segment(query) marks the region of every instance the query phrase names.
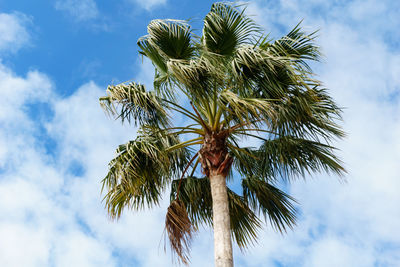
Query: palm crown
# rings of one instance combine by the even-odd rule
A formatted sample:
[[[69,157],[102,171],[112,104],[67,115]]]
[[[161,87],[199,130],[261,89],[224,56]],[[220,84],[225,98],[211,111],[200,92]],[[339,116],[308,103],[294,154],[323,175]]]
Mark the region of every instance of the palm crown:
[[[110,162],[109,171],[103,182],[103,189],[107,190],[105,201],[109,214],[114,218],[119,218],[125,206],[136,210],[157,205],[167,187],[171,187],[171,204],[167,212],[166,226],[172,247],[185,263],[188,259],[187,250],[192,232],[200,225],[213,225],[213,213],[212,176],[241,177],[242,193],[226,188],[230,232],[239,247],[245,247],[254,241],[261,223],[260,214],[281,232],[295,224],[295,214],[294,199],[276,187],[280,179],[287,180],[317,171],[326,171],[341,174],[344,170],[334,153],[335,148],[330,145],[331,138],[345,136],[336,122],[340,117],[341,111],[314,75],[307,62],[318,60],[320,55],[319,49],[314,43],[315,33],[305,34],[298,25],[284,37],[273,41],[263,36],[261,28],[235,5],[224,3],[214,3],[205,18],[201,37],[195,35],[186,21],[174,20],[152,20],[148,26],[148,34],[137,41],[141,54],[150,59],[155,68],[154,90],[146,90],[144,86],[134,82],[108,86],[106,97],[99,98],[102,106],[110,113],[123,121],[140,125],[136,139],[118,147],[116,157]],[[259,138],[261,145],[256,148],[241,146],[241,140],[246,137]],[[170,115],[178,113],[191,121],[188,125],[173,125]],[[195,178],[196,169],[201,169],[205,177]]]

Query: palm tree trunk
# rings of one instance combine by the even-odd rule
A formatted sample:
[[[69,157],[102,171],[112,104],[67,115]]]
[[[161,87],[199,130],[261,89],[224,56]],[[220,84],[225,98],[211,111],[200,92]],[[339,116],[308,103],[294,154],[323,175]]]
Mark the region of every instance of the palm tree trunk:
[[[215,267],[233,267],[232,244],[231,240],[230,227],[230,220],[226,179],[224,175],[211,172],[209,177],[210,181],[212,197],[213,209],[214,242]]]

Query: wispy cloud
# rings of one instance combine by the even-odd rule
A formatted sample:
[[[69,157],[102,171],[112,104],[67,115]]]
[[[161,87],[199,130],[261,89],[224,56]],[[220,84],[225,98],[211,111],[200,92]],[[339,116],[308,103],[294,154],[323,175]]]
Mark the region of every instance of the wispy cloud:
[[[14,13],[0,13],[0,53],[5,51],[10,52],[14,52],[18,50],[23,46],[29,43],[30,39],[30,35],[27,30],[26,27],[31,23],[31,19],[23,13],[16,12]]]
[[[93,0],[59,0],[55,2],[55,8],[58,10],[66,12],[71,16],[77,21],[86,21],[96,19],[99,15],[99,10],[98,10],[96,2]]]
[[[162,6],[164,6],[167,2],[167,0],[149,0],[145,1],[137,0],[127,0],[130,2],[148,11],[150,11],[155,8]]]
[[[395,34],[396,6],[386,1],[344,1],[334,2],[313,0],[309,1],[282,1],[273,6],[260,1],[249,5],[248,12],[276,37],[281,35],[303,18],[309,29],[321,28],[319,42],[323,47],[325,62],[316,66],[319,77],[324,82],[340,105],[346,107],[344,113],[345,129],[350,136],[338,145],[348,169],[347,183],[339,183],[336,178],[323,176],[305,183],[299,180],[289,189],[301,204],[301,217],[294,231],[282,236],[274,232],[268,227],[261,233],[259,245],[249,249],[244,256],[237,248],[234,253],[237,266],[395,266],[400,265],[400,211],[398,207],[400,182],[398,178],[400,157],[400,103],[399,94],[400,52]],[[0,266],[167,266],[171,263],[169,255],[163,252],[161,236],[168,197],[154,210],[136,213],[127,210],[119,222],[110,222],[101,202],[100,181],[107,171],[107,165],[118,145],[134,138],[136,129],[107,118],[99,107],[98,98],[106,92],[94,82],[86,82],[67,98],[57,95],[55,85],[46,74],[33,69],[24,75],[14,73],[8,65],[0,64],[0,198]],[[15,32],[10,35],[0,34],[0,51],[20,48],[29,42],[29,34],[24,25],[30,21],[13,14],[0,14],[0,32]],[[207,229],[195,237],[192,253],[192,266],[212,266],[212,232]],[[146,62],[141,69],[136,68],[138,81],[151,86],[152,65]],[[41,121],[34,117],[37,108],[43,105],[48,108]],[[44,140],[53,140],[54,144],[49,146]]]

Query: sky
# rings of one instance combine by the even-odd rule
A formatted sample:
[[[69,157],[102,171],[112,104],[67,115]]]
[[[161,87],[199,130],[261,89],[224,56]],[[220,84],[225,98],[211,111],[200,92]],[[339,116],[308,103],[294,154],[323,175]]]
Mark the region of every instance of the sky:
[[[168,197],[157,208],[134,213],[127,209],[119,221],[110,221],[101,201],[101,181],[117,146],[135,138],[136,128],[108,118],[100,108],[98,97],[105,95],[106,86],[133,79],[151,87],[154,72],[150,63],[138,55],[137,39],[146,33],[146,26],[152,19],[163,18],[188,19],[199,33],[202,26],[202,20],[210,8],[212,1],[141,0],[58,0],[52,1],[0,0],[0,266],[172,266],[170,250],[164,251],[163,229]],[[322,48],[324,57],[321,63],[313,64],[313,68],[339,105],[344,108],[342,126],[349,136],[335,143],[348,171],[344,179],[324,174],[317,174],[294,182],[286,188],[299,202],[299,221],[294,230],[282,235],[266,225],[260,233],[258,244],[243,252],[234,246],[234,259],[236,266],[342,266],[400,266],[400,93],[400,2],[395,0],[336,0],[248,1],[247,13],[273,38],[279,38],[301,21],[307,31],[320,30],[317,42]],[[191,266],[213,266],[212,231],[206,227],[196,234],[192,244]]]

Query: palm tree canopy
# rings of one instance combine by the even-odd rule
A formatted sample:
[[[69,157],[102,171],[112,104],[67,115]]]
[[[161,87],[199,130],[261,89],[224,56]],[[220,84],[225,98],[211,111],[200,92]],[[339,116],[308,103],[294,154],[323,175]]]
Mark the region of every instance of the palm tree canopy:
[[[141,54],[151,60],[155,68],[153,90],[147,90],[144,85],[134,82],[108,86],[106,97],[99,98],[106,111],[125,122],[140,125],[136,139],[118,147],[116,157],[110,162],[109,171],[103,182],[103,188],[107,191],[105,201],[110,217],[119,218],[124,207],[136,210],[157,205],[166,189],[171,187],[171,202],[180,201],[169,208],[176,213],[181,209],[185,209],[189,220],[181,223],[193,225],[195,229],[200,225],[212,225],[212,204],[208,174],[213,167],[220,166],[228,156],[233,160],[223,168],[232,176],[241,178],[242,192],[238,193],[228,188],[228,197],[232,237],[242,249],[254,242],[261,224],[260,215],[281,233],[294,226],[296,219],[295,200],[276,186],[281,179],[288,181],[315,172],[330,172],[341,174],[345,171],[330,142],[335,138],[340,138],[345,135],[337,123],[341,118],[341,110],[315,76],[308,63],[320,59],[319,47],[314,43],[316,33],[305,34],[298,24],[286,35],[276,40],[272,40],[264,36],[261,28],[238,7],[230,3],[214,3],[205,18],[201,36],[195,35],[187,22],[179,20],[152,20],[147,27],[148,34],[137,41]],[[201,150],[211,139],[215,147],[222,146],[225,150],[210,155]],[[243,147],[241,140],[249,137],[256,138],[262,144],[258,147]],[[172,114],[181,114],[190,125],[174,125],[171,119]],[[175,243],[175,249],[183,260],[187,260],[184,249]],[[201,169],[206,177],[199,178],[195,177],[197,167]],[[186,229],[189,237],[192,230]]]

